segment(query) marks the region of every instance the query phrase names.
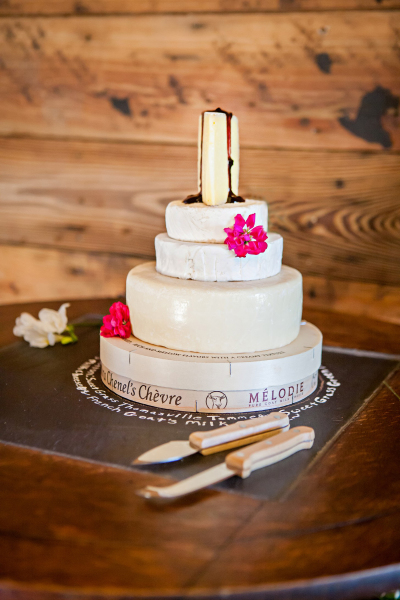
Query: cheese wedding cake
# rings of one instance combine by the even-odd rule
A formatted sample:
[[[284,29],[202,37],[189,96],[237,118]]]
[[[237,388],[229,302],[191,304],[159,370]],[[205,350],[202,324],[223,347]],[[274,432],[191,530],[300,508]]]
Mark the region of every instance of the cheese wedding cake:
[[[293,341],[299,334],[302,309],[302,276],[297,270],[282,265],[283,238],[277,233],[269,233],[261,247],[254,248],[252,230],[268,232],[268,208],[264,201],[244,199],[238,195],[239,169],[239,144],[238,119],[234,116],[219,109],[213,112],[206,112],[200,117],[198,164],[199,192],[185,200],[171,202],[166,209],[166,233],[158,235],[155,240],[156,262],[143,264],[131,270],[128,276],[126,294],[134,336],[144,341],[172,349],[206,353],[230,353],[251,352],[282,347]],[[240,249],[230,249],[227,243],[227,230],[234,231],[236,222]]]
[[[237,117],[219,109],[202,114],[199,121],[198,156],[198,190],[196,194],[169,203],[166,209],[166,231],[155,238],[156,260],[136,266],[128,274],[126,286],[126,306],[121,303],[114,304],[104,321],[100,346],[103,382],[111,390],[131,401],[176,411],[229,413],[273,409],[301,401],[316,389],[321,361],[322,335],[316,327],[302,321],[302,276],[296,269],[282,265],[283,240],[280,234],[268,231],[268,207],[265,201],[244,198],[239,195],[239,134]]]

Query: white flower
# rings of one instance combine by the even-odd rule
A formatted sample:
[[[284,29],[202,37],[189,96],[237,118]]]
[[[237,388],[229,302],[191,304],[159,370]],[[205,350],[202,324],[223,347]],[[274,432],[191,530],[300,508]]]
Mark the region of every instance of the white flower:
[[[63,337],[62,335],[54,334],[53,332],[49,332],[48,331],[47,336],[49,343],[49,345],[54,346],[55,344],[63,339]]]
[[[29,342],[31,346],[42,348],[46,347],[49,343],[46,331],[45,331],[41,322],[28,313],[22,313],[16,320],[15,326],[13,330],[14,335],[24,338],[25,341]]]
[[[67,326],[68,320],[66,314],[66,309],[70,304],[63,304],[58,311],[47,309],[42,309],[39,313],[39,319],[34,318],[31,314],[23,312],[17,319],[13,332],[17,337],[23,337],[25,341],[29,342],[30,346],[40,348],[44,348],[49,345],[53,346],[56,342],[61,341],[62,337],[60,334],[64,332]]]
[[[45,329],[47,332],[60,334],[64,332],[66,328],[68,323],[68,319],[66,315],[66,309],[71,305],[67,303],[63,303],[60,307],[58,311],[53,310],[45,308],[41,309],[38,316]]]

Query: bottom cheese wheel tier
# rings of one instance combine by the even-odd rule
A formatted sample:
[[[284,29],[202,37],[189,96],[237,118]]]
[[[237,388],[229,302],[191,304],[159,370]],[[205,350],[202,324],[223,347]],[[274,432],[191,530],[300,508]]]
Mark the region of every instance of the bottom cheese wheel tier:
[[[260,280],[237,282],[210,282],[176,279],[156,272],[155,261],[137,266],[128,273],[126,293],[133,333],[137,338],[155,345],[184,351],[210,353],[229,353],[252,352],[279,348],[291,343],[299,334],[302,309],[302,276],[297,270],[284,266],[278,275]]]
[[[143,404],[151,408],[161,408],[172,411],[219,413],[231,413],[278,409],[302,401],[315,391],[318,381],[318,370],[321,364],[322,338],[321,332],[310,323],[302,322],[296,340],[280,349],[262,352],[235,354],[203,354],[173,350],[145,343],[136,338],[100,338],[100,356],[102,364],[102,380],[107,388],[131,402]]]

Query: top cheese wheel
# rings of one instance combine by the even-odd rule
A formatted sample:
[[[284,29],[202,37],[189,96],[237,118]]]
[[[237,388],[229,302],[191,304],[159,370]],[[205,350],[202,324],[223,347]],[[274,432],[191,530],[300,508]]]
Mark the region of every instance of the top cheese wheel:
[[[268,208],[266,202],[258,200],[247,200],[243,203],[227,203],[216,206],[209,206],[202,203],[185,204],[181,201],[174,201],[168,204],[166,211],[166,226],[169,237],[181,241],[211,243],[223,243],[226,238],[225,228],[232,227],[236,214],[241,214],[245,220],[252,214],[256,214],[255,226],[262,225],[267,231],[268,223]]]

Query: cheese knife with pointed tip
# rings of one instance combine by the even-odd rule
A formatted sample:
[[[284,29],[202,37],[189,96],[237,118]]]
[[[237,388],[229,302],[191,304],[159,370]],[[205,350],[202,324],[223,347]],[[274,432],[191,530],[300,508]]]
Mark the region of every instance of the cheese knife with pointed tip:
[[[280,412],[274,412],[269,415],[237,422],[233,424],[202,432],[194,432],[189,436],[189,440],[175,440],[156,447],[146,452],[133,461],[132,465],[138,465],[173,462],[198,452],[204,455],[211,454],[233,448],[250,444],[275,434],[289,427],[288,415]]]
[[[155,498],[171,499],[183,496],[227,479],[236,475],[246,478],[254,471],[265,467],[280,461],[303,449],[308,449],[312,447],[315,435],[312,428],[304,426],[299,426],[276,435],[267,440],[261,441],[231,453],[226,457],[225,462],[171,485],[163,487],[148,486],[136,493],[146,499]]]

